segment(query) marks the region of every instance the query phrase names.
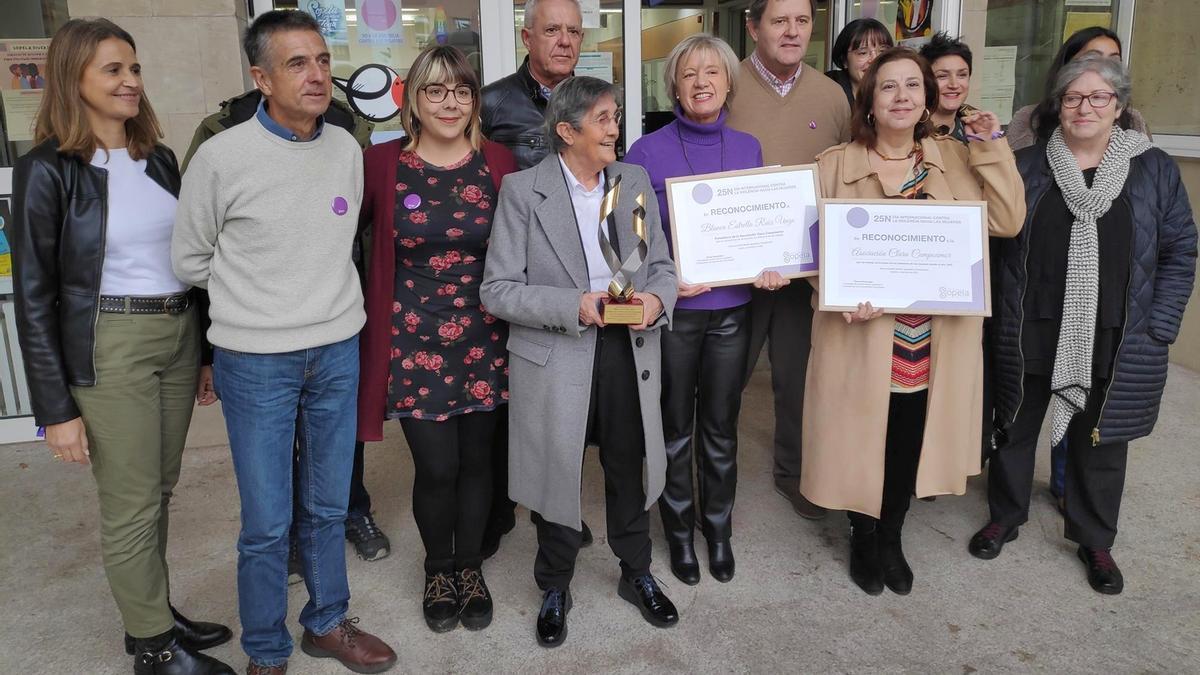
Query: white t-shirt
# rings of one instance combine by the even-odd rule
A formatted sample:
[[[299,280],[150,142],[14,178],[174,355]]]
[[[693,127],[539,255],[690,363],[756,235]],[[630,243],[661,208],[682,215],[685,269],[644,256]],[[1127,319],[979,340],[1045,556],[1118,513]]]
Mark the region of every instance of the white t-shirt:
[[[189,288],[174,275],[171,264],[171,242],[177,204],[175,197],[146,174],[146,160],[133,160],[126,149],[98,149],[90,164],[107,171],[107,217],[104,258],[100,291],[102,295],[121,296],[163,296],[181,292]]]

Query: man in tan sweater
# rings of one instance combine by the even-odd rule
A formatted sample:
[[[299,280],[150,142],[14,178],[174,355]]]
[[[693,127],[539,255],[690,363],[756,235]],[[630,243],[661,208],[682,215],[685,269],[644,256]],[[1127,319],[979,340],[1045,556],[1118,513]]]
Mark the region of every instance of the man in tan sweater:
[[[729,126],[752,134],[761,142],[765,165],[813,164],[816,156],[827,148],[849,140],[850,110],[841,87],[817,70],[802,64],[812,32],[813,10],[811,0],[755,0],[750,4],[747,20],[748,31],[757,44],[754,52],[741,64],[738,94],[732,101],[728,121]],[[813,314],[811,284],[793,283],[775,292],[754,291],[751,309],[751,345],[747,382],[765,341],[768,345],[775,405],[774,478],[777,492],[791,501],[797,513],[807,518],[822,518],[826,510],[807,501],[799,492],[802,411]]]

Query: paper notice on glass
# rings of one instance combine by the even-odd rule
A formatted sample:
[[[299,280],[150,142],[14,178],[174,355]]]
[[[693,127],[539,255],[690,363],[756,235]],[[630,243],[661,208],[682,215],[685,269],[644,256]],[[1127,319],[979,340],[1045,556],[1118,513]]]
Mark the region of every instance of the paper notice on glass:
[[[783,167],[743,170],[667,179],[666,184],[674,255],[679,279],[688,283],[715,286],[749,283],[763,270],[772,269],[788,279],[817,274],[816,248],[818,237],[817,207],[818,183],[815,164]]]
[[[589,76],[598,78],[610,83],[614,81],[613,68],[613,52],[581,52],[574,70],[576,76]]]
[[[829,200],[821,201],[819,300],[821,311],[852,311],[864,301],[889,313],[906,313],[990,316],[989,268],[986,202],[888,199],[882,200]]]
[[[1068,11],[1065,16],[1063,34],[1063,43],[1076,32],[1082,29],[1096,26],[1107,28],[1112,24],[1112,12]],[[1109,3],[1105,2],[1104,7]]]
[[[978,99],[978,108],[995,113],[1001,125],[1006,125],[1011,122],[1013,111],[1013,102],[1015,94],[1015,86],[1010,85],[993,88],[982,93]]]
[[[600,16],[601,16],[600,0],[580,0],[580,5],[583,23],[583,28],[587,29],[600,28],[601,26]]]
[[[348,45],[347,33],[345,0],[300,0],[299,8],[315,18],[320,27],[321,33],[328,45]]]
[[[34,137],[34,130],[37,114],[42,98],[44,90],[20,90],[16,91],[6,90],[1,92],[8,141],[32,141]]]
[[[996,114],[1001,124],[1008,124],[1012,116],[1012,108],[1015,91],[1015,66],[1018,50],[1016,45],[1008,46],[990,46],[984,48],[982,63],[980,68],[978,85],[973,87],[973,91],[977,92],[978,107]]]
[[[401,44],[405,42],[399,0],[359,0],[357,8],[357,40],[359,44],[387,45],[392,44]]]

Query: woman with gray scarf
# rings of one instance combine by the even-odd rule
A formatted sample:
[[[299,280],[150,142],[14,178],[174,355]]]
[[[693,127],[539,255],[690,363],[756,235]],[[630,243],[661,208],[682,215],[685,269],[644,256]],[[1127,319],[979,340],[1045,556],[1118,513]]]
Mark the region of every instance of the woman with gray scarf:
[[[1155,423],[1166,378],[1168,347],[1175,339],[1194,280],[1197,231],[1176,163],[1138,131],[1122,129],[1115,121],[1129,106],[1131,88],[1128,73],[1118,60],[1088,55],[1063,66],[1048,104],[1058,111],[1058,125],[1047,141],[1018,152],[1017,163],[1025,183],[1029,219],[1017,239],[1002,240],[993,277],[998,289],[994,318],[996,429],[997,450],[992,459],[988,481],[990,522],[970,539],[969,550],[976,558],[994,559],[1028,519],[1035,450],[1047,408],[1051,413],[1051,443],[1069,440],[1065,488],[1065,536],[1076,543],[1092,589],[1112,595],[1123,590],[1123,576],[1112,556],[1129,442],[1149,434]]]

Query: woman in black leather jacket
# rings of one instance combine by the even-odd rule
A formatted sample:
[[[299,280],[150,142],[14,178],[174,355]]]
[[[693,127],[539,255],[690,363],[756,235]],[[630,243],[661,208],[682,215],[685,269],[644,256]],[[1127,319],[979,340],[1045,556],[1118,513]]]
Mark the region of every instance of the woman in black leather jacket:
[[[15,213],[11,232],[18,334],[36,418],[57,460],[91,465],[99,498],[102,549],[107,577],[126,630],[126,650],[134,655],[135,674],[232,674],[231,668],[198,651],[230,640],[231,631],[223,625],[188,621],[169,604],[166,552],[168,502],[179,474],[183,448],[195,400],[208,405],[216,400],[209,372],[200,377],[201,321],[196,295],[171,272],[169,247],[181,177],[172,151],[157,143],[162,131],[144,94],[132,36],[108,20],[71,20],[55,35],[48,52],[47,90],[35,125],[37,146],[15,166]]]
[[[1149,434],[1154,427],[1166,379],[1169,344],[1175,340],[1194,283],[1198,233],[1177,165],[1138,131],[1122,129],[1117,121],[1130,104],[1130,76],[1119,61],[1098,55],[1081,57],[1064,65],[1044,106],[1057,112],[1057,124],[1041,143],[1016,153],[1029,207],[1025,226],[1016,239],[998,240],[992,279],[997,288],[993,322],[996,446],[988,476],[989,523],[971,538],[968,551],[981,559],[994,559],[1028,519],[1035,450],[1044,419],[1050,410],[1052,444],[1068,439],[1065,481],[1065,536],[1076,543],[1093,590],[1114,595],[1123,590],[1123,575],[1109,552],[1115,541],[1129,442]]]

